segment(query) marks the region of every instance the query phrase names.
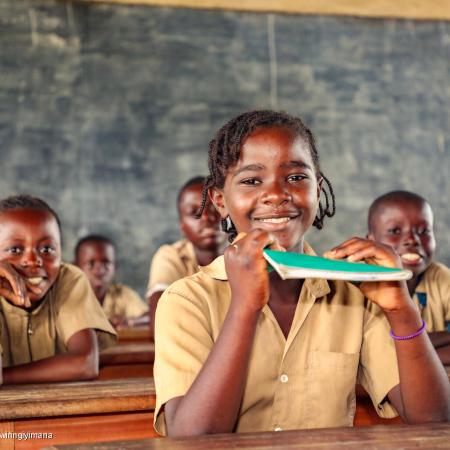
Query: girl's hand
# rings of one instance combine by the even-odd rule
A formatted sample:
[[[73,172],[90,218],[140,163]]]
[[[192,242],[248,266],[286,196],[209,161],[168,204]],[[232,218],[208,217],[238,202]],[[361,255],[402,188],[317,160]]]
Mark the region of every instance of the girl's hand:
[[[224,251],[225,266],[231,288],[232,295],[232,299],[234,307],[243,308],[249,312],[254,312],[262,309],[269,299],[269,279],[267,267],[267,263],[263,256],[263,248],[269,247],[275,250],[285,250],[276,242],[275,238],[265,231],[257,229],[251,231],[246,235],[242,234]]]
[[[348,262],[358,262],[363,261],[369,264],[395,268],[402,268],[401,262],[399,257],[390,246],[382,244],[366,239],[354,237],[335,247],[330,251],[325,253],[324,256],[331,259],[342,259],[346,258]],[[410,298],[405,281],[384,281],[380,282],[362,282],[358,287],[369,300],[377,304],[385,311],[396,311],[410,305]]]
[[[27,308],[31,306],[31,303],[29,299],[24,279],[22,277],[11,264],[5,261],[0,261],[0,294],[15,305],[18,306]]]

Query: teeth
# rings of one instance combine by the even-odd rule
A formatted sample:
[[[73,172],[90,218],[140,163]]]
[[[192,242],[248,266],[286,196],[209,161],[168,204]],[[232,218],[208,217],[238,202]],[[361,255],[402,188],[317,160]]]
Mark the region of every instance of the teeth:
[[[401,254],[401,258],[404,260],[409,261],[416,261],[420,259],[421,257],[419,254],[415,253],[406,253],[402,255]]]
[[[278,218],[268,218],[256,219],[259,221],[269,223],[284,223],[289,221],[290,219],[290,217],[280,217]]]
[[[43,277],[32,277],[27,279],[28,283],[32,285],[38,285],[43,281]]]

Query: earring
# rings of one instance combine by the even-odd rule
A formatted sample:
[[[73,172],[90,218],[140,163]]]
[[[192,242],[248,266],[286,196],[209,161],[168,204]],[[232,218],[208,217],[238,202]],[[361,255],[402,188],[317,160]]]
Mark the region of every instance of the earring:
[[[224,219],[221,219],[221,228],[223,232],[227,233],[231,231],[234,226],[229,215]]]

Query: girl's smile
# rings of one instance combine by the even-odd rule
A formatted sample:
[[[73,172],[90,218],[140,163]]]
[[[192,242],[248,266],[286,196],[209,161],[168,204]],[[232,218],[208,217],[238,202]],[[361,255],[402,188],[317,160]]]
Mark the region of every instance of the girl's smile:
[[[321,182],[318,182],[309,148],[305,142],[288,129],[283,127],[259,128],[244,141],[238,163],[229,169],[223,189],[213,188],[211,196],[222,217],[230,216],[238,232],[248,232],[256,228],[265,230],[273,234],[282,246],[289,250],[301,251],[304,234],[314,221],[319,200]]]

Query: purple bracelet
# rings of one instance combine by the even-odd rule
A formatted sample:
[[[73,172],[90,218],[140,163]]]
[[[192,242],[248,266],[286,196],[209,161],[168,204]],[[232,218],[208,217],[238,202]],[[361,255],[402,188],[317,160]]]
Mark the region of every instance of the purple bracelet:
[[[419,330],[412,334],[405,336],[397,336],[393,334],[392,330],[390,331],[390,335],[393,339],[398,340],[407,340],[412,339],[420,335],[425,330],[426,326],[424,319],[422,325]]]

